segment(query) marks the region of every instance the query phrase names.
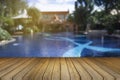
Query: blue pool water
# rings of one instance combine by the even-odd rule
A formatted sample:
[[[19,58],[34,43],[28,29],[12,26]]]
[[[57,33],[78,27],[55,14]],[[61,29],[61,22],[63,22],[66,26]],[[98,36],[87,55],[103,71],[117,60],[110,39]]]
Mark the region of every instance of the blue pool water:
[[[99,38],[88,38],[84,35],[74,35],[71,33],[59,33],[55,34],[45,33],[40,33],[38,34],[26,36],[21,36],[15,37],[16,39],[16,41],[3,46],[0,46],[0,57],[107,57],[116,56],[116,57],[120,56],[120,42],[119,44],[120,39],[118,38],[111,38],[107,37]]]

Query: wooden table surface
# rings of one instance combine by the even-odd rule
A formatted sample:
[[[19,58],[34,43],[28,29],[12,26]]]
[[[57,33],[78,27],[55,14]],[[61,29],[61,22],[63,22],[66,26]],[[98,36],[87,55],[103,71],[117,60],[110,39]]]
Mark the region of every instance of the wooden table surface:
[[[120,59],[119,57],[117,58],[0,58],[0,80],[120,80]]]

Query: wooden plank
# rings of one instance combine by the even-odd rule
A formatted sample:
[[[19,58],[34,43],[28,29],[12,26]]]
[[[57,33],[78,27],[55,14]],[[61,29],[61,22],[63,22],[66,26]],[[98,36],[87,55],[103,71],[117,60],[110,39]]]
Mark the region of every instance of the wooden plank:
[[[14,76],[13,75],[13,80],[22,80],[23,77],[26,73],[27,75],[27,71],[28,72],[40,61],[37,59],[33,59],[30,63],[29,65],[28,65],[18,73]]]
[[[52,80],[52,72],[54,67],[55,61],[55,59],[51,58],[48,66],[43,76],[43,80]]]
[[[4,60],[10,59],[11,58],[6,58],[2,57],[1,59],[0,57],[0,62]]]
[[[95,63],[96,64],[102,68],[103,70],[104,68],[104,71],[108,72],[110,74],[115,77],[116,80],[120,80],[120,74],[117,73],[108,67],[103,64],[103,61],[102,63],[98,61],[100,60],[97,59],[92,59],[93,63],[94,61]]]
[[[0,71],[7,68],[13,64],[15,64],[13,63],[17,61],[18,60],[11,59],[10,60],[6,60],[4,63],[0,64]]]
[[[119,68],[120,64],[120,58],[103,58],[102,60],[98,58],[99,62],[101,62],[108,67],[120,74],[120,66]],[[96,57],[96,59],[97,59],[97,58]]]
[[[94,63],[89,59],[88,58],[84,58],[85,62],[87,62],[87,64],[88,64],[95,70],[100,74],[103,76],[104,80],[115,80],[115,78],[111,75],[105,71],[100,67]]]
[[[68,59],[66,60],[68,68],[70,75],[71,80],[80,80],[80,76],[72,62],[70,58],[66,58]]]
[[[56,57],[55,62],[52,74],[52,80],[60,80],[60,61],[58,57],[57,59]]]
[[[46,59],[46,62],[44,63],[39,67],[38,66],[39,70],[36,75],[34,79],[32,80],[43,80],[43,76],[47,68],[49,63],[49,59]]]
[[[61,72],[61,80],[70,80],[70,77],[68,69],[65,58],[61,58],[60,60]]]
[[[39,60],[39,62],[37,62],[37,64],[29,71],[24,75],[22,79],[25,80],[36,80],[34,79],[38,72],[41,68],[41,66],[45,63],[46,59],[42,58],[36,60]],[[33,61],[33,63],[34,63],[34,62]]]
[[[103,80],[103,77],[96,71],[89,65],[82,59],[77,59],[81,65],[83,67],[84,67],[85,70],[92,76],[92,80]]]
[[[32,59],[31,60],[28,60],[28,61],[26,59],[23,59],[23,62],[22,61],[20,61],[21,63],[16,66],[14,65],[14,69],[12,65],[12,70],[9,72],[8,71],[11,69],[9,68],[8,71],[7,71],[8,73],[1,77],[1,80],[12,80],[13,76],[17,73],[22,70],[26,65],[29,64]],[[27,62],[26,61],[27,61]],[[26,63],[25,62],[26,62]],[[16,64],[17,64],[17,63]],[[22,64],[23,63],[23,64]]]
[[[92,78],[89,73],[85,70],[77,60],[76,58],[71,60],[73,61],[73,63],[75,66],[78,72],[81,77],[81,80],[92,80]],[[80,58],[80,60],[81,60],[81,59]]]
[[[120,62],[120,58],[4,58],[0,58],[0,80],[44,80],[42,79],[47,80],[120,80]],[[3,59],[3,61],[1,60]]]
[[[2,65],[0,65],[0,77],[6,74],[14,68],[11,69],[12,66],[19,62],[19,59],[13,59],[11,60],[10,60],[6,62]]]
[[[9,59],[5,58],[3,58],[1,59],[0,57],[0,65],[11,60],[13,58],[7,58]]]

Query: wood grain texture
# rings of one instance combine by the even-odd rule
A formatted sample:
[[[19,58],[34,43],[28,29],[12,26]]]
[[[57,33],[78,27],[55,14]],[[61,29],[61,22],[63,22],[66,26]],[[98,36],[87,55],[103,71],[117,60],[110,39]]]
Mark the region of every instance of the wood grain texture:
[[[120,80],[120,59],[119,57],[117,58],[0,58],[0,80]]]

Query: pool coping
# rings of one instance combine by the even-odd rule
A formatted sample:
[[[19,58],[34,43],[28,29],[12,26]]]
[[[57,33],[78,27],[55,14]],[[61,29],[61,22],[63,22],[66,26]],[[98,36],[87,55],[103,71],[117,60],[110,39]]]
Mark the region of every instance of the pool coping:
[[[4,40],[0,41],[0,46],[2,46],[10,43],[16,41],[16,40],[17,39],[13,38],[9,40]]]

